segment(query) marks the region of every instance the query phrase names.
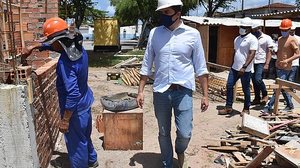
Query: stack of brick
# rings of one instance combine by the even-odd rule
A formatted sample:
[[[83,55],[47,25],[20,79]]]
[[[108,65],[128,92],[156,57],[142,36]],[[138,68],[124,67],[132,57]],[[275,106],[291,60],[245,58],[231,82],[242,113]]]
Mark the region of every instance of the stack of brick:
[[[54,151],[57,139],[59,132],[58,127],[60,115],[59,117],[59,110],[57,93],[56,88],[56,70],[57,58],[47,63],[36,70],[35,71],[36,76],[33,80],[34,89],[33,94],[34,95],[33,106],[35,110],[34,118],[34,122],[36,131],[36,137],[38,156],[40,161],[41,167],[47,167],[49,163],[52,156],[52,152]]]
[[[30,76],[31,76],[32,70],[31,66],[19,66],[16,70],[18,74],[18,77],[19,81],[22,81],[20,82],[25,81],[25,83]],[[13,83],[14,81],[15,83],[16,79],[15,71],[11,70],[10,75],[10,79]]]

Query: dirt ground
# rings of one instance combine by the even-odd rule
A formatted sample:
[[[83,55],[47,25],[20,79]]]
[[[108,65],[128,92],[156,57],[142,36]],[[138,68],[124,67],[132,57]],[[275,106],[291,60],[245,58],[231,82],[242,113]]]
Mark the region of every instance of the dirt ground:
[[[101,140],[103,135],[98,132],[95,126],[96,117],[99,113],[101,105],[100,101],[100,97],[106,95],[117,93],[125,91],[137,93],[137,86],[128,86],[118,83],[116,80],[106,81],[106,72],[117,72],[117,69],[107,68],[89,68],[89,84],[94,93],[95,101],[92,107],[93,115],[93,126],[92,139],[98,155],[98,160],[101,168],[157,168],[161,167],[159,146],[157,138],[158,134],[158,131],[156,119],[154,115],[152,101],[152,85],[147,85],[145,89],[145,105],[143,111],[144,122],[143,139],[143,150],[120,151],[104,150],[102,146],[103,141]],[[217,115],[217,108],[225,104],[218,102],[211,102],[208,110],[204,113],[200,112],[200,101],[201,95],[198,93],[194,93],[194,125],[192,138],[189,146],[186,152],[188,157],[189,167],[194,168],[212,168],[225,167],[214,163],[214,159],[222,153],[208,150],[202,146],[212,143],[214,139],[218,139],[222,136],[226,136],[225,129],[235,130],[237,125],[241,124],[241,118],[238,111],[229,116],[223,116]],[[65,145],[63,138],[63,136],[60,136],[57,148],[51,160],[50,168],[55,167],[69,167]],[[237,110],[242,110],[243,104],[241,103],[235,103],[233,107]],[[174,142],[175,131],[175,127],[173,123],[172,134],[173,140]],[[257,115],[259,111],[251,110],[252,114]],[[177,158],[174,156],[175,167],[177,167]]]

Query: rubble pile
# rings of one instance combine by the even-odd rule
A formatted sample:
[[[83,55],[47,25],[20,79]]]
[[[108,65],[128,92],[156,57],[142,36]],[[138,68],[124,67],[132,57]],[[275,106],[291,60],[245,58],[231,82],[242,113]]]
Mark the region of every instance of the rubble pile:
[[[214,150],[222,152],[214,161],[215,163],[224,165],[228,168],[240,168],[244,167],[248,168],[278,166],[276,167],[287,168],[300,167],[300,113],[281,113],[276,116],[261,116],[260,118],[245,114],[243,116],[241,126],[237,126],[237,130],[225,130],[227,135],[217,140],[212,140],[213,144],[206,145],[205,147],[211,150]]]

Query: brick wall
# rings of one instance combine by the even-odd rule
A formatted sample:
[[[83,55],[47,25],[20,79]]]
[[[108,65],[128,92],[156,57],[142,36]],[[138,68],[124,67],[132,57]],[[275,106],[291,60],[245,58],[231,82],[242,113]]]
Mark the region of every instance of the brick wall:
[[[14,35],[15,35],[15,46],[18,54],[22,47],[21,35],[20,31],[22,26],[23,32],[23,36],[25,45],[29,45],[32,41],[40,39],[43,35],[43,31],[42,27],[45,20],[52,17],[58,16],[58,0],[21,0],[23,1],[18,0],[12,0],[13,4],[17,4],[12,6],[12,10],[13,14],[15,31]],[[46,62],[49,56],[49,52],[43,52],[42,53],[36,52],[32,53],[39,56],[38,60],[36,61],[32,58],[28,65],[33,65],[34,69],[41,66],[41,58],[45,58]],[[3,55],[7,57],[8,53],[3,50]],[[20,21],[20,12],[22,17],[22,24]],[[21,8],[16,7],[21,4],[19,3],[22,1]],[[8,31],[8,25],[6,22],[5,27]],[[7,41],[9,45],[9,38],[7,34]],[[0,27],[3,27],[3,23],[0,22]],[[10,49],[9,46],[6,46],[6,49]],[[1,42],[5,38],[0,38]],[[5,10],[6,8],[4,5],[3,7]],[[0,20],[2,20],[2,16],[1,18]]]
[[[52,154],[55,148],[55,144],[59,133],[58,127],[59,119],[59,109],[57,93],[56,88],[56,69],[57,59],[53,59],[55,60],[50,61],[34,71],[35,73],[33,80],[33,89],[34,87],[33,95],[34,99],[33,102],[33,106],[35,110],[34,119],[36,134],[37,149],[38,155],[40,162],[42,168],[46,168],[49,164]]]

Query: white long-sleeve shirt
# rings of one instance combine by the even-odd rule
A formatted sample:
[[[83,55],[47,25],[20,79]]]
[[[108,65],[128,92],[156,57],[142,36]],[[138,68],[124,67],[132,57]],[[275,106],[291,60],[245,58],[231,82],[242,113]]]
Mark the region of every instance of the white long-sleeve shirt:
[[[140,73],[142,75],[151,76],[153,64],[155,69],[154,74],[154,81],[153,88],[154,92],[164,92],[169,88],[171,84],[178,84],[185,87],[190,89],[195,90],[195,76],[201,76],[208,73],[204,52],[199,31],[182,23],[179,27],[172,31],[163,26],[157,27],[151,30],[142,66]]]

